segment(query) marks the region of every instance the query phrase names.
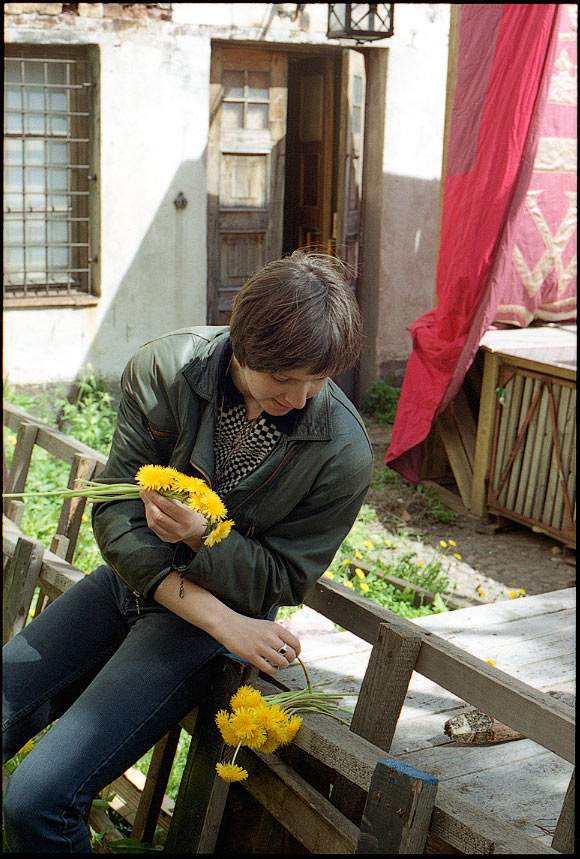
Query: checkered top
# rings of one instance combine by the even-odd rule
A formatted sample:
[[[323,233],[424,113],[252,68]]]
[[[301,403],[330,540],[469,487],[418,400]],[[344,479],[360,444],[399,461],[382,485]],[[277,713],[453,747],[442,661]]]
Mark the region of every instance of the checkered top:
[[[282,435],[282,430],[269,420],[269,416],[263,414],[258,419],[246,421],[246,409],[244,405],[233,405],[229,407],[224,406],[220,417],[221,431],[217,431],[215,437],[215,470],[214,489],[221,496],[227,493],[239,482],[252,472],[268,455],[276,445]]]

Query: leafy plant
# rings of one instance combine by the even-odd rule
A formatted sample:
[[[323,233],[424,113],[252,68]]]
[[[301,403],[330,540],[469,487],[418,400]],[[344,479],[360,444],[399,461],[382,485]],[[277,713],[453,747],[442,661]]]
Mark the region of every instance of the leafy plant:
[[[447,524],[455,524],[459,514],[444,505],[434,491],[429,488],[418,486],[416,490],[427,498],[432,516],[437,521]]]
[[[401,389],[393,384],[393,380],[390,376],[386,381],[382,379],[371,384],[367,390],[362,394],[361,401],[361,411],[366,415],[374,417],[381,425],[390,424],[394,423],[395,416],[399,400]]]

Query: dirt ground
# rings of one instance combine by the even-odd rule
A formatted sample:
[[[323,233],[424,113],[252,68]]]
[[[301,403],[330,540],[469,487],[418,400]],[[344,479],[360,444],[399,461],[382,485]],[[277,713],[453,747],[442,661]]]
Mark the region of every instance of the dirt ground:
[[[449,577],[456,582],[456,594],[491,601],[508,598],[510,592],[523,589],[529,596],[575,586],[575,553],[551,538],[513,522],[497,529],[497,520],[481,522],[473,517],[459,516],[453,524],[441,523],[433,518],[427,499],[406,482],[400,481],[380,488],[370,488],[365,502],[376,510],[379,528],[393,534],[397,527],[409,535],[404,544],[417,552],[418,556],[429,555],[439,547],[439,540],[453,540],[456,544],[453,550],[462,556],[459,562],[449,554]],[[391,426],[382,427],[370,420],[369,431],[375,456],[375,469],[382,467],[392,430]]]

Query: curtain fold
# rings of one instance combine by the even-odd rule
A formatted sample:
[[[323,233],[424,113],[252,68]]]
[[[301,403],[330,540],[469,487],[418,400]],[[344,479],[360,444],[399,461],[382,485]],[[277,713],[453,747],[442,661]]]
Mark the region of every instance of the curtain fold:
[[[548,92],[557,34],[558,4],[463,4],[460,10],[456,78],[446,158],[440,241],[436,283],[437,305],[410,325],[413,350],[408,362],[390,444],[384,462],[415,485],[419,482],[424,442],[436,418],[455,396],[477,351],[481,338],[493,321],[502,296],[501,279],[512,256],[515,239],[514,224],[525,201],[538,145],[540,123]]]

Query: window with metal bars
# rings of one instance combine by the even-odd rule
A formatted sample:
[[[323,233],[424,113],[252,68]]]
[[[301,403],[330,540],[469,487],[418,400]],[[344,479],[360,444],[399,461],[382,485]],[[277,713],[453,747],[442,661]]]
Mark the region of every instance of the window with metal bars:
[[[7,45],[5,51],[4,158],[4,296],[8,304],[70,303],[96,293],[94,271],[96,255],[92,240],[95,212],[95,172],[93,162],[94,140],[93,106],[94,89],[91,79],[91,64],[87,48],[52,48]]]

